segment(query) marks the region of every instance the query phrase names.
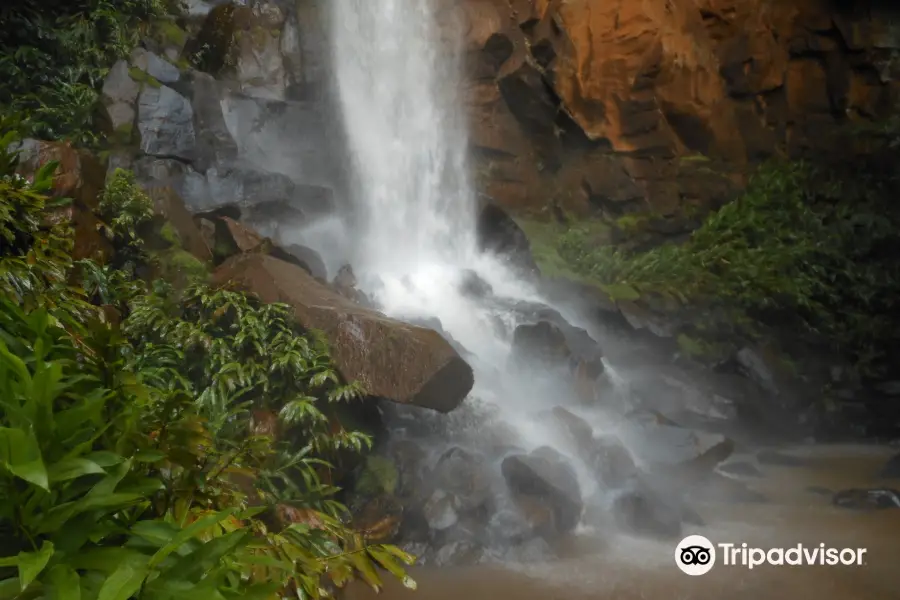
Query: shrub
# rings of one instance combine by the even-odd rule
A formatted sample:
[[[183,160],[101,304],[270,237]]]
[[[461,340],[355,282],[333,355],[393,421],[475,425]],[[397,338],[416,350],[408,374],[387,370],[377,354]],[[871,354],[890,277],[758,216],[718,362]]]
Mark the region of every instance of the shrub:
[[[743,195],[711,215],[684,245],[664,245],[640,254],[590,245],[583,233],[575,229],[560,237],[559,252],[576,271],[604,285],[626,286],[640,293],[658,293],[698,305],[739,307],[760,322],[774,323],[797,320],[807,333],[832,339],[838,348],[867,363],[886,347],[895,343],[895,299],[900,291],[900,265],[890,257],[900,238],[900,214],[890,202],[886,181],[865,179],[857,172],[850,178],[837,178],[803,163],[766,165],[756,174]]]

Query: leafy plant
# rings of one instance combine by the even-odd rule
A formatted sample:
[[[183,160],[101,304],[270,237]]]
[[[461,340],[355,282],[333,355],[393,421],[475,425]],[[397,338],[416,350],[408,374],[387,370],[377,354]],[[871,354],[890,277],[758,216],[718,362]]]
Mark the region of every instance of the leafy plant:
[[[368,546],[332,516],[307,508],[302,521],[273,532],[259,517],[266,504],[251,509],[252,498],[243,493],[234,477],[249,472],[267,479],[279,472],[277,446],[269,436],[244,436],[238,441],[223,434],[236,413],[221,414],[215,422],[198,416],[194,401],[176,386],[155,387],[178,372],[157,357],[156,367],[149,369],[117,331],[95,324],[80,331],[80,342],[41,309],[27,314],[6,300],[0,302],[0,485],[7,500],[0,505],[4,554],[0,567],[16,569],[5,576],[0,570],[0,594],[13,597],[56,598],[65,593],[100,598],[260,597],[273,598],[288,592],[315,599],[327,595],[322,576],[339,587],[357,573],[374,585],[381,584],[372,560],[405,578],[398,561],[412,562],[407,554],[389,546]],[[312,459],[300,453],[290,465],[312,471]],[[310,474],[304,493],[316,492],[317,484]],[[154,354],[170,354],[171,349],[155,349]]]
[[[45,164],[29,181],[14,172],[18,163],[18,153],[7,150],[18,139],[14,133],[6,133],[0,140],[0,246],[0,295],[27,307],[44,306],[51,307],[64,306],[70,311],[84,316],[92,311],[82,299],[77,288],[70,285],[68,278],[72,268],[73,237],[67,217],[68,201],[64,199],[50,201],[46,194],[52,188],[53,176],[58,165],[53,162]]]
[[[295,326],[285,305],[265,305],[243,293],[197,286],[178,292],[162,281],[149,285],[135,278],[136,270],[117,261],[104,265],[70,259],[71,228],[56,221],[47,197],[55,164],[42,169],[30,182],[15,176],[16,156],[0,151],[0,245],[0,579],[0,598],[74,598],[164,600],[195,598],[324,598],[357,576],[375,587],[381,585],[380,567],[415,587],[402,568],[415,559],[393,546],[369,544],[364,536],[349,529],[347,510],[333,498],[337,490],[320,477],[331,468],[324,458],[337,451],[363,451],[369,438],[338,426],[326,411],[328,404],[353,400],[362,390],[339,380],[321,340]],[[149,203],[126,172],[114,174],[100,201],[107,233],[120,252],[142,250],[141,225],[150,219]]]
[[[151,19],[165,15],[171,8],[159,0],[44,0],[37,2],[26,0],[6,0],[0,8],[0,20],[4,25],[0,34],[0,78],[5,82],[0,91],[0,115],[24,115],[21,125],[24,135],[45,139],[69,139],[79,144],[90,145],[98,143],[102,138],[94,124],[99,90],[109,68],[117,59],[125,57],[136,46],[140,33]]]

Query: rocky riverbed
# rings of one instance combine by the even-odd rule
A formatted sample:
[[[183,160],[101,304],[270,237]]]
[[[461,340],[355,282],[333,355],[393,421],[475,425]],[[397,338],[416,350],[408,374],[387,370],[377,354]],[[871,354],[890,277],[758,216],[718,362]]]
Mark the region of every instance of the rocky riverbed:
[[[868,446],[811,446],[773,448],[733,457],[733,464],[753,464],[754,472],[738,478],[766,498],[761,502],[705,501],[694,505],[708,520],[709,526],[690,525],[685,532],[702,534],[714,542],[742,542],[765,549],[798,545],[867,548],[864,566],[814,566],[745,568],[717,566],[703,577],[690,577],[678,571],[673,560],[676,541],[661,542],[618,532],[581,530],[557,544],[558,558],[545,563],[444,568],[422,567],[413,571],[420,588],[414,593],[391,583],[382,596],[390,599],[417,598],[448,600],[463,597],[475,600],[509,596],[524,600],[673,598],[699,600],[811,597],[824,600],[887,600],[897,595],[896,551],[900,522],[900,508],[851,510],[833,505],[831,491],[843,489],[867,489],[897,486],[898,480],[882,477],[887,461],[898,452],[896,448]],[[347,592],[346,600],[363,600],[375,597],[371,591],[358,585]]]

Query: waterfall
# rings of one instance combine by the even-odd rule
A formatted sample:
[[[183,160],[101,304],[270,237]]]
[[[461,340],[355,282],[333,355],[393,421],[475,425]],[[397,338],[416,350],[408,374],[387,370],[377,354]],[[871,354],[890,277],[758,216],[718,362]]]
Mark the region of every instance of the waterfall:
[[[435,0],[335,0],[333,14],[336,68],[341,105],[357,178],[355,193],[361,210],[361,234],[358,251],[359,269],[371,269],[383,273],[411,273],[424,264],[470,262],[474,253],[472,192],[467,171],[466,128],[458,97],[460,86],[459,52],[452,35],[442,41],[435,19]]]
[[[392,406],[394,435],[409,435],[409,429],[427,425],[422,445],[439,453],[452,444],[487,454],[498,470],[509,443],[525,452],[547,445],[563,449],[566,443],[546,417],[546,411],[561,404],[575,405],[569,373],[514,364],[510,359],[512,332],[522,318],[522,303],[546,303],[531,285],[518,279],[498,258],[478,252],[476,237],[476,203],[467,163],[467,126],[461,97],[461,36],[446,13],[436,18],[439,0],[332,0],[332,36],[336,82],[354,179],[355,229],[352,236],[353,264],[360,285],[389,316],[412,321],[437,318],[446,334],[465,349],[466,358],[475,371],[475,387],[464,405],[448,416]],[[584,462],[572,461],[583,493],[593,493],[597,483]],[[474,276],[489,285],[493,292],[485,295],[466,293],[462,282]]]
[[[502,368],[509,345],[496,337],[496,314],[462,295],[458,288],[465,269],[472,269],[491,284],[497,294],[522,299],[536,299],[536,294],[490,257],[478,254],[475,235],[475,199],[467,164],[467,126],[461,97],[461,36],[450,15],[442,15],[440,29],[435,19],[439,0],[334,0],[331,18],[337,87],[355,179],[353,189],[357,210],[354,266],[363,288],[374,296],[387,314],[402,318],[439,318],[444,329],[479,358],[480,367]]]

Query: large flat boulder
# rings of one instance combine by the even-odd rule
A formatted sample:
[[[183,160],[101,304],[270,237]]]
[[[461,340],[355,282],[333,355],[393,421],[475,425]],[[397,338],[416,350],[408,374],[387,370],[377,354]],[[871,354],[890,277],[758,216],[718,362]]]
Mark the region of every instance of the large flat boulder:
[[[303,327],[323,332],[330,345],[332,356],[340,372],[347,380],[360,382],[370,395],[445,412],[452,410],[462,402],[474,384],[473,370],[437,331],[400,322],[351,302],[318,281],[300,267],[264,254],[245,254],[230,258],[217,269],[213,278],[216,284],[232,282],[242,289],[254,293],[264,302],[281,302],[291,305],[298,321]]]

